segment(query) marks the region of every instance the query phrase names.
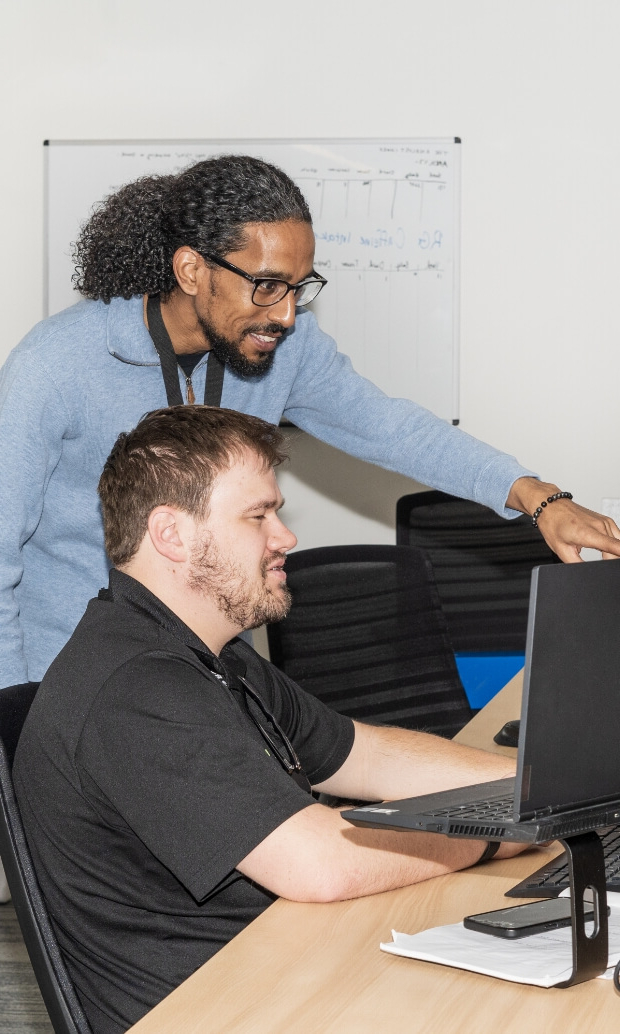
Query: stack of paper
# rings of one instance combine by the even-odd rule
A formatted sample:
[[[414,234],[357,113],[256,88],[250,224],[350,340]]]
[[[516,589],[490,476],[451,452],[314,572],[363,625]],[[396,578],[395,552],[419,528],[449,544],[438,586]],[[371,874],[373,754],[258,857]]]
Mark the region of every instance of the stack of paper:
[[[569,979],[573,971],[572,950],[572,929],[568,927],[516,939],[506,939],[467,929],[461,923],[431,929],[412,935],[392,931],[393,942],[380,944],[381,950],[399,955],[455,967],[512,981],[549,987]],[[620,957],[620,894],[609,894],[608,899],[612,909],[609,918],[609,968],[603,976],[611,980],[614,967]]]

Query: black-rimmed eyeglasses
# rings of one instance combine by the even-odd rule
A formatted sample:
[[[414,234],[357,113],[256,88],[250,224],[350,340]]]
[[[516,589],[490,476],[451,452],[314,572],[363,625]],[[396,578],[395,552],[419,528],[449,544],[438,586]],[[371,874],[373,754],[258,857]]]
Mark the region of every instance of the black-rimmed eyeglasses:
[[[224,259],[206,253],[205,258],[219,266],[245,279],[254,285],[252,296],[252,301],[255,305],[265,307],[273,305],[284,299],[290,290],[294,293],[296,304],[301,305],[306,305],[315,300],[318,295],[328,281],[318,274],[295,284],[291,284],[284,280],[275,278],[257,277],[246,272]]]

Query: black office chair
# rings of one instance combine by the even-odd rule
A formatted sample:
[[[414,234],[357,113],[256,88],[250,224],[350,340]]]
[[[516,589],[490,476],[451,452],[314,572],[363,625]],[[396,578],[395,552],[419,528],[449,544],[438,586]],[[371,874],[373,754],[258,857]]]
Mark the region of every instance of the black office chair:
[[[502,652],[523,653],[525,649],[531,570],[536,565],[560,562],[526,515],[507,521],[486,507],[436,490],[403,496],[396,505],[396,543],[424,549],[431,561],[453,648],[457,652]]]
[[[271,661],[304,688],[340,712],[362,721],[428,730],[451,738],[471,717],[472,712],[458,674],[430,565],[422,551],[401,546],[358,545],[326,547],[295,552],[287,556],[286,571],[294,602],[288,618],[267,627]]]
[[[37,688],[38,683],[28,683],[0,690],[0,852],[21,931],[42,996],[56,1034],[92,1034],[63,961],[49,918],[34,871],[13,787],[12,766],[19,737]]]

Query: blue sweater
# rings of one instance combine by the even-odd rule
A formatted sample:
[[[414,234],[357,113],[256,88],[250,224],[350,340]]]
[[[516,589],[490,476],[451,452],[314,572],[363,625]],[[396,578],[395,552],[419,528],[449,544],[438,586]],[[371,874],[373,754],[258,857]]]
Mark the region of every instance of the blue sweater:
[[[110,303],[84,301],[38,324],[12,352],[0,374],[0,649],[0,686],[40,679],[77,624],[89,600],[107,580],[108,568],[96,487],[103,465],[120,431],[132,428],[144,413],[167,404],[159,360],[142,318],[142,298],[116,299]],[[221,405],[278,423],[283,415],[300,428],[346,452],[454,494],[477,500],[510,517],[515,513],[503,508],[514,480],[529,473],[508,456],[476,440],[408,400],[390,398],[354,371],[348,358],[337,351],[333,340],[321,332],[312,313],[300,310],[295,326],[280,342],[271,371],[259,378],[243,378],[226,368]],[[192,378],[196,399],[202,399],[208,355],[198,364]]]

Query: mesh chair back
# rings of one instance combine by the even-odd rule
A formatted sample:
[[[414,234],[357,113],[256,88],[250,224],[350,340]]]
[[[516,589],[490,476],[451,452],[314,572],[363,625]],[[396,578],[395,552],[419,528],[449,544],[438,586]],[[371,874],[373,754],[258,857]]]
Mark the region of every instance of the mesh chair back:
[[[84,1015],[60,953],[34,871],[13,787],[12,767],[19,736],[38,685],[34,682],[0,690],[0,851],[19,924],[40,990],[56,1034],[91,1034],[91,1029]]]
[[[430,564],[422,552],[404,546],[330,546],[290,553],[285,567],[294,602],[288,618],[267,628],[272,662],[304,688],[341,713],[366,722],[397,725],[452,736],[473,716],[457,671]]]
[[[431,561],[452,644],[456,651],[496,651],[524,653],[532,567],[537,565],[560,562],[526,515],[507,522],[487,507],[437,491],[429,491],[405,496],[398,501],[396,515],[397,543],[423,548]]]

